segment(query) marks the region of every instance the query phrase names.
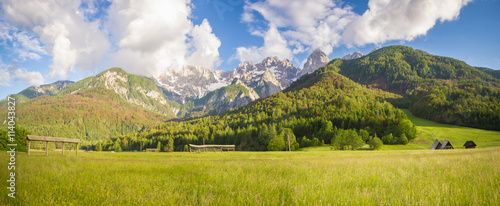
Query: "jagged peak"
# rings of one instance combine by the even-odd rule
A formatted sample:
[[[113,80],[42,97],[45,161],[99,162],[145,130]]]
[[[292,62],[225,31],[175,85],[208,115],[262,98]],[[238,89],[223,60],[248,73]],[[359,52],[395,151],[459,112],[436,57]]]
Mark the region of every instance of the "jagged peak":
[[[364,56],[365,55],[360,52],[353,52],[355,53],[344,55],[346,56],[342,57],[342,60],[350,60],[360,58]]]
[[[265,65],[270,65],[274,63],[280,62],[279,58],[276,56],[269,56],[271,57],[266,57],[261,63]]]
[[[231,85],[235,85],[239,84],[240,85],[244,85],[244,83],[238,78],[234,78],[232,82],[231,81]]]
[[[311,55],[311,56],[316,55],[328,56],[325,54],[327,53],[324,53],[321,49],[317,48],[318,49],[315,49]]]

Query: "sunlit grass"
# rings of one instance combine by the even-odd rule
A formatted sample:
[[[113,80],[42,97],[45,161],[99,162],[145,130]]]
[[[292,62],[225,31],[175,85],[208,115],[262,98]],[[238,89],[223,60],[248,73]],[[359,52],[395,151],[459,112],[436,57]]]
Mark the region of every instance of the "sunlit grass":
[[[21,153],[17,155],[17,197],[15,201],[2,194],[1,202],[7,204],[30,205],[238,205],[338,205],[342,204],[357,205],[437,205],[492,205],[497,204],[500,182],[499,148],[484,148],[486,149],[435,151],[424,150],[396,151],[320,151],[298,152],[241,152],[207,153],[118,153],[100,152],[62,155],[58,152],[51,152],[48,157],[38,153],[31,156]],[[0,173],[5,178],[7,170],[3,168]],[[7,153],[1,153],[2,158],[7,159]]]
[[[414,145],[425,145],[424,149],[429,149],[436,138],[442,142],[445,138],[451,142],[455,149],[462,148],[465,142],[471,140],[475,142],[479,148],[484,147],[493,147],[500,146],[500,131],[496,131],[477,129],[476,128],[462,127],[454,125],[442,124],[413,116],[410,111],[406,109],[407,110],[403,110],[409,119],[417,126],[417,130],[418,138],[411,144],[408,145],[411,147]]]

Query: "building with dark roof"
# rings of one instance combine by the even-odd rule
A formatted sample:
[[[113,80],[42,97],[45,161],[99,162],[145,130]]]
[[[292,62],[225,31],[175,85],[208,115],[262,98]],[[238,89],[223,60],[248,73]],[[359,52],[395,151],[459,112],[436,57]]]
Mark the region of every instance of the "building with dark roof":
[[[438,149],[454,149],[450,142],[449,141],[445,139],[442,144],[440,148]]]
[[[463,146],[467,149],[472,149],[476,147],[477,145],[472,141],[467,141]]]
[[[440,149],[441,145],[441,142],[440,141],[436,139],[434,143],[433,144],[430,149],[432,150],[436,149]]]

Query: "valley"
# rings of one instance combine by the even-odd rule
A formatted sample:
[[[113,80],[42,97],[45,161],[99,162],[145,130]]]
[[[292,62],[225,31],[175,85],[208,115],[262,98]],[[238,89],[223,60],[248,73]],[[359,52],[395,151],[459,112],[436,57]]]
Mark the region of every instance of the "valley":
[[[331,60],[319,50],[313,52],[304,66],[305,70],[300,70],[285,60],[270,57],[257,64],[245,62],[233,71],[226,72],[190,66],[156,78],[147,78],[127,73],[122,68],[113,68],[74,83],[62,82],[36,88],[32,86],[14,97],[21,99],[18,123],[32,134],[80,138],[90,149],[136,151],[142,143],[145,147],[159,147],[164,151],[183,151],[186,144],[236,144],[238,150],[271,151],[270,142],[279,144],[272,149],[285,150],[284,138],[291,138],[292,150],[321,145],[335,145],[336,149],[356,148],[373,138],[379,138],[385,144],[383,148],[420,148],[419,144],[426,144],[438,137],[453,140],[457,134],[473,134],[449,131],[434,134],[425,127],[418,127],[407,118],[414,115],[442,123],[500,131],[500,80],[484,72],[457,60],[435,56],[404,46],[390,46],[375,50],[366,55],[354,54],[342,59]],[[109,105],[108,100],[120,102],[119,112],[115,113],[116,107],[96,107],[96,105]],[[495,145],[496,139],[493,134],[493,143],[485,143]],[[325,65],[315,70],[311,67]],[[187,89],[183,94],[179,88]]]

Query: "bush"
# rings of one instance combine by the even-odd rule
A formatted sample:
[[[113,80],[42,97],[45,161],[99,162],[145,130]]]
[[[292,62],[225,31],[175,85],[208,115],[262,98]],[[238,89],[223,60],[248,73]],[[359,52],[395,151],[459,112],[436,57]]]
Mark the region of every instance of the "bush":
[[[405,134],[403,133],[400,137],[400,142],[398,143],[405,145],[408,143],[408,140]]]
[[[379,138],[375,137],[376,138],[371,139],[368,143],[370,147],[370,149],[374,150],[378,150],[381,149],[381,148],[383,144],[383,143]]]
[[[341,129],[336,132],[335,136],[331,141],[333,146],[338,150],[343,150],[350,149],[355,150],[355,149],[363,146],[364,142],[360,136],[358,135],[356,131],[352,130],[345,130]]]
[[[382,142],[386,144],[393,144],[395,143],[394,140],[392,133],[391,133],[389,134],[388,134],[382,137]]]
[[[285,147],[286,146],[285,141],[281,136],[278,135],[276,136],[270,140],[269,145],[268,143],[267,149],[270,151],[282,151]]]

